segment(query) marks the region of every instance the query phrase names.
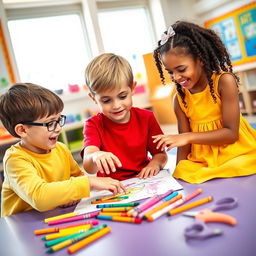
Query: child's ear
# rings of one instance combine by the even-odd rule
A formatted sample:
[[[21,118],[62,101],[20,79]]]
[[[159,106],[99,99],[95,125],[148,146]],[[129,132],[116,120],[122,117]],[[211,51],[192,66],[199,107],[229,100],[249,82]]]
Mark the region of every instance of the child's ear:
[[[202,67],[204,65],[202,60],[201,59],[200,57],[198,60],[200,66]]]
[[[27,133],[26,129],[24,125],[19,123],[19,124],[16,125],[14,129],[17,135],[21,137],[19,138],[23,138],[26,137]]]
[[[132,93],[137,85],[137,83],[138,82],[134,81],[131,88],[132,91]]]
[[[93,100],[96,105],[97,103],[97,102],[94,96],[90,93],[88,93],[88,96]]]

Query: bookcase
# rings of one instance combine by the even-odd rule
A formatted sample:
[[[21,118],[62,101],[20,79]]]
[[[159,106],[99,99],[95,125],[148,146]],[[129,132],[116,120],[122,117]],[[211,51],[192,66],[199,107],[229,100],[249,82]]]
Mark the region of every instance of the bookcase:
[[[240,77],[240,85],[239,87],[240,91],[239,98],[239,102],[242,115],[243,114],[252,115],[256,113],[256,62],[255,64],[255,68],[248,69],[243,71],[239,71],[235,73]]]

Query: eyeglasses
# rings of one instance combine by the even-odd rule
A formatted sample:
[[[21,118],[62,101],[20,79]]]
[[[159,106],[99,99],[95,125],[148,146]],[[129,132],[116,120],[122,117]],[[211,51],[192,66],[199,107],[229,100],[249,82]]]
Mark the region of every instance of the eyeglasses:
[[[47,127],[47,128],[49,132],[53,131],[57,128],[57,124],[59,124],[61,128],[62,127],[64,126],[66,121],[66,117],[65,115],[61,115],[59,119],[58,120],[54,120],[47,123],[43,123],[31,122],[23,122],[22,124],[30,125],[35,126],[43,126]]]

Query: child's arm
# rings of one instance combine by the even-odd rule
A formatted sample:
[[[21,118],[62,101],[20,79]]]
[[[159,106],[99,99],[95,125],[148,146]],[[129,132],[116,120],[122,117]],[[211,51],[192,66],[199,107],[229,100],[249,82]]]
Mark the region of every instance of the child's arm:
[[[176,135],[159,135],[155,137],[155,142],[157,142],[157,147],[163,150],[166,146],[168,151],[169,150],[174,147],[179,147],[191,144],[219,145],[231,144],[235,142],[238,138],[238,134],[240,117],[239,102],[238,97],[238,91],[235,79],[231,74],[225,74],[220,77],[219,85],[220,93],[222,101],[222,118],[223,126],[222,128],[207,132],[187,132]]]
[[[115,155],[110,152],[100,151],[98,147],[94,146],[88,146],[84,149],[83,164],[84,170],[89,173],[92,174],[98,173],[96,172],[99,171],[102,173],[110,174],[110,172],[115,172],[116,170],[116,166],[121,167],[122,165],[120,161]]]
[[[153,156],[151,160],[147,166],[143,168],[137,176],[139,177],[137,178],[147,179],[145,178],[151,177],[157,175],[160,171],[165,165],[167,161],[167,154],[165,153],[158,153]]]
[[[189,121],[185,114],[182,110],[180,106],[176,95],[174,99],[174,111],[177,119],[178,129],[179,134],[189,132],[191,131]],[[191,152],[191,144],[188,144],[181,147],[178,147],[177,150],[176,165],[177,165],[179,161],[187,159],[188,154]]]
[[[90,189],[109,190],[115,194],[125,189],[120,182],[111,178],[102,178],[82,176],[76,177],[71,177],[67,180],[57,180],[50,182],[48,182],[39,175],[40,171],[35,167],[36,164],[30,162],[22,157],[16,157],[7,161],[5,166],[6,170],[6,178],[8,181],[11,188],[18,197],[35,209],[39,211],[47,211],[61,205],[66,205],[82,198],[90,196]]]

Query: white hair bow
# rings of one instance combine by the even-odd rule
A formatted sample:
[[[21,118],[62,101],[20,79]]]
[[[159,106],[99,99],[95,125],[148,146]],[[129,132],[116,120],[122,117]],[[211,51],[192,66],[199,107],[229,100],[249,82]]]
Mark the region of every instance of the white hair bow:
[[[167,42],[169,38],[174,36],[175,35],[175,31],[173,30],[172,26],[170,26],[167,31],[167,34],[165,33],[162,34],[161,37],[160,45],[162,46],[163,45]]]

